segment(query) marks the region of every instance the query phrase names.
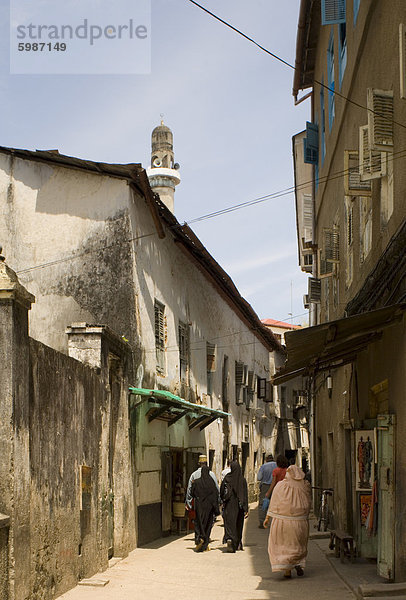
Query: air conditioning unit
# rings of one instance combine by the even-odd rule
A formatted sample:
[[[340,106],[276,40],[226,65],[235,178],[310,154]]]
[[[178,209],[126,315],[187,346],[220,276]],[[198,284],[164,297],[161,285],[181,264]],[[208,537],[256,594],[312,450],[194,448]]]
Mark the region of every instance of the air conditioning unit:
[[[303,297],[303,301],[304,307],[305,309],[309,309],[310,305],[309,300],[309,296],[308,294],[304,294]]]

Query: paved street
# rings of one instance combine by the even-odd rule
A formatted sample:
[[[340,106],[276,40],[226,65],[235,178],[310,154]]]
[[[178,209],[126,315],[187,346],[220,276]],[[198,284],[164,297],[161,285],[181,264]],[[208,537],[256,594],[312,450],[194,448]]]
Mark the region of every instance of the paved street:
[[[265,600],[297,598],[301,600],[341,600],[354,599],[354,595],[332,567],[317,541],[309,541],[308,565],[303,579],[293,575],[292,580],[285,580],[280,573],[271,574],[267,553],[268,530],[258,530],[256,505],[252,505],[249,519],[246,523],[245,540],[245,551],[234,554],[225,553],[221,542],[223,531],[220,519],[213,529],[209,552],[199,554],[194,552],[193,533],[180,537],[173,536],[133,551],[129,556],[94,578],[108,579],[109,583],[104,587],[88,587],[80,586],[61,596],[60,600],[207,600]]]

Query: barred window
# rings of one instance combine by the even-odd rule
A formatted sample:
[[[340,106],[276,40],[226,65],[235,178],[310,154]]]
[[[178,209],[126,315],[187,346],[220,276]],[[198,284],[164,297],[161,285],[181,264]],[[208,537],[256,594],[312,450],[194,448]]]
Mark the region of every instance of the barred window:
[[[163,373],[165,369],[165,328],[164,324],[165,306],[161,303],[155,299],[155,306],[154,304],[155,314],[155,335],[156,357],[156,368],[159,373]]]

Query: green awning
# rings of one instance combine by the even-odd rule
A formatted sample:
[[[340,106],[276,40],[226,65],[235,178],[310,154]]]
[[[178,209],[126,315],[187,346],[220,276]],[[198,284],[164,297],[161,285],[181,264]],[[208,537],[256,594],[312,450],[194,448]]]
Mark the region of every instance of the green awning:
[[[169,426],[180,420],[184,416],[189,415],[191,418],[189,425],[189,431],[198,427],[202,430],[218,418],[224,419],[230,417],[230,413],[187,401],[165,390],[155,390],[140,388],[130,387],[129,391],[131,395],[141,396],[141,400],[134,406],[138,406],[146,401],[149,401],[149,408],[146,414],[149,422],[156,419],[165,420]]]

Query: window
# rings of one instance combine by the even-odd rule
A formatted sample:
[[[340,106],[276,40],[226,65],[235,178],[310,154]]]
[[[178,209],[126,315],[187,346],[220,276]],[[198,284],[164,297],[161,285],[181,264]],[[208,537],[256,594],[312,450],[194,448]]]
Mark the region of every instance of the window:
[[[321,124],[320,128],[321,132],[321,165],[323,165],[326,150],[325,133],[325,115],[324,92],[324,80],[322,80],[322,86],[320,90],[320,104]]]
[[[243,395],[243,391],[245,382],[244,375],[244,363],[239,361],[235,361],[235,388],[236,404],[242,404],[244,400]]]
[[[360,4],[360,0],[354,0],[353,3],[353,17],[354,25],[355,25],[357,20],[359,9]]]
[[[179,334],[179,350],[180,372],[180,381],[186,381],[188,376],[189,364],[190,333],[189,325],[179,322],[179,326],[178,330]]]
[[[334,37],[332,32],[331,34],[327,52],[327,63],[328,85],[329,90],[328,105],[329,129],[331,130],[335,115],[335,107],[334,84],[335,80],[334,75]]]
[[[347,49],[346,26],[346,22],[339,24],[338,28],[339,42],[339,82],[341,88],[342,81],[346,66],[347,62]]]
[[[212,396],[213,390],[213,375],[216,369],[216,364],[215,345],[208,343],[206,345],[206,350],[207,372],[207,394]]]
[[[318,153],[319,139],[318,126],[316,123],[306,122],[306,136],[303,140],[304,144],[304,162],[308,164],[318,164]]]
[[[321,0],[322,25],[326,25],[345,22],[346,18],[346,0]]]
[[[164,321],[165,311],[165,306],[156,300],[154,305],[155,313],[155,335],[156,357],[156,368],[158,373],[163,373],[165,369],[165,325]]]

